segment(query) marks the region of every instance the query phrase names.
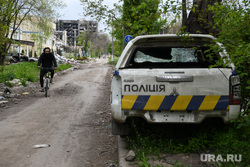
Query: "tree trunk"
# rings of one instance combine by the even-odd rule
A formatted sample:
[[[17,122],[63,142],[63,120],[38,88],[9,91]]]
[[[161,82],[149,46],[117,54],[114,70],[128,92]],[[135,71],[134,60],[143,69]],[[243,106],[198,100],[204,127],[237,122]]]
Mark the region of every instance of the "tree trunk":
[[[186,31],[193,34],[211,34],[215,36],[217,36],[218,32],[219,32],[218,30],[213,28],[214,23],[213,14],[211,11],[208,11],[208,7],[209,5],[213,6],[215,2],[219,2],[219,3],[223,0],[194,0],[193,3],[193,9],[191,10],[186,23],[185,25],[186,27]]]
[[[182,0],[182,27],[185,26],[187,19],[187,13],[186,4],[186,0]]]
[[[4,65],[4,58],[5,58],[2,54],[1,52],[0,54],[0,66],[3,65]]]
[[[2,44],[1,46],[0,44],[0,65],[4,65],[4,61],[7,53],[7,48],[6,44]]]
[[[87,53],[87,48],[88,40],[86,39],[85,41],[84,48],[85,56]]]

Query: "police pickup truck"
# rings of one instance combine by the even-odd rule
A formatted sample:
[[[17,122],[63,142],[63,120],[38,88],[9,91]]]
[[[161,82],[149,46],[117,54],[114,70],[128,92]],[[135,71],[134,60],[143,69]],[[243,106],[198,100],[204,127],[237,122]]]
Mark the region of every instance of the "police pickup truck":
[[[233,64],[228,64],[224,67],[211,67],[221,57],[229,56],[224,51],[216,54],[209,49],[209,45],[215,38],[209,35],[191,34],[187,37],[180,36],[169,34],[164,35],[151,35],[139,36],[129,42],[125,48],[115,68],[111,89],[112,130],[112,133],[116,135],[128,135],[129,131],[128,120],[136,117],[142,118],[149,123],[199,123],[208,117],[217,117],[222,118],[225,123],[237,118],[240,111],[240,80],[234,68]],[[218,42],[216,45],[221,46]]]

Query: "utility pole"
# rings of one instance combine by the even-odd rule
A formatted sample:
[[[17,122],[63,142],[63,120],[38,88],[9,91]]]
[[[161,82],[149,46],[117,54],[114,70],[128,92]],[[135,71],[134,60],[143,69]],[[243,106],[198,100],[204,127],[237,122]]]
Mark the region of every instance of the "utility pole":
[[[20,27],[18,28],[19,34],[19,42],[21,39],[21,28]],[[18,52],[20,56],[21,50],[20,45],[19,43]]]
[[[123,25],[123,51],[125,47],[125,29]]]
[[[74,33],[74,46],[76,46],[76,29],[73,29]]]
[[[112,56],[111,60],[113,61],[113,13],[112,16]]]

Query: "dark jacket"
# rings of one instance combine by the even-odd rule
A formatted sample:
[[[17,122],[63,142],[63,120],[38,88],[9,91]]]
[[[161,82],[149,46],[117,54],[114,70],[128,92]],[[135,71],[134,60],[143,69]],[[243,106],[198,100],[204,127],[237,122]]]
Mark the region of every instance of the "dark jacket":
[[[53,53],[49,53],[49,54],[42,53],[38,60],[38,65],[39,67],[42,63],[42,67],[53,67],[51,66],[57,67],[57,63],[56,61]]]

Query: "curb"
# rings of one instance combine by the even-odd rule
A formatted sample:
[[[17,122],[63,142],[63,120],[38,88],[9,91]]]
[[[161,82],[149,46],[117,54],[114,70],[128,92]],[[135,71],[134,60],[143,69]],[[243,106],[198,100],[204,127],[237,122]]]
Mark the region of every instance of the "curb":
[[[125,149],[126,144],[125,144],[126,142],[125,141],[126,139],[125,138],[121,138],[118,134],[118,155],[119,163],[119,167],[129,167],[129,165],[127,161],[126,162],[125,158],[128,152],[129,151]]]

